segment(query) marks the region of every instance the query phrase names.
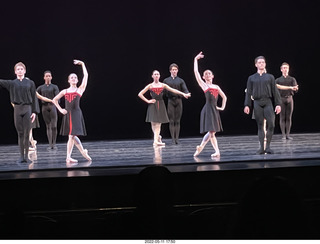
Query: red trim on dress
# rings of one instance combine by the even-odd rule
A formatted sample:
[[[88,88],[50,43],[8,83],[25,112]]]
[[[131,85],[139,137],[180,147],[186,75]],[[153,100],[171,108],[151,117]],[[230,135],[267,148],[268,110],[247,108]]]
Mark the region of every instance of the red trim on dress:
[[[205,90],[204,93],[208,92],[209,91],[216,99],[218,97],[219,91],[218,89],[214,88],[209,88]]]
[[[162,92],[164,88],[162,87],[157,88],[159,87],[154,87],[149,89],[151,90],[158,95]]]
[[[71,135],[72,129],[72,120],[71,113],[68,115],[70,115],[69,118],[69,135]]]
[[[78,94],[81,98],[81,94],[80,94],[76,92],[68,92],[70,93],[66,93],[65,96],[65,100],[69,102],[70,104],[77,96]],[[72,131],[72,120],[71,113],[69,113],[69,135],[71,135]]]
[[[81,94],[80,94],[76,92],[71,92],[73,93],[67,93],[65,94],[65,98],[70,104],[74,99],[78,94],[81,98]]]

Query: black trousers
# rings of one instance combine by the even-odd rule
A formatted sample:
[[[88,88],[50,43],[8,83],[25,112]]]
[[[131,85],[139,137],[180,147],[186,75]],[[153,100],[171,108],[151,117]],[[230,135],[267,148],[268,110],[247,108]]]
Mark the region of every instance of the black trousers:
[[[291,128],[292,122],[292,117],[294,106],[293,97],[291,96],[287,97],[283,97],[281,98],[282,100],[280,118],[280,126],[283,137],[284,136],[286,135],[289,136]]]
[[[42,107],[42,113],[44,121],[46,125],[47,136],[50,147],[51,147],[55,146],[56,142],[57,134],[57,123],[58,119],[57,110],[54,104],[49,103],[47,104],[43,104]]]
[[[254,100],[254,113],[255,119],[257,123],[258,129],[258,136],[261,149],[262,148],[264,148],[264,141],[265,135],[267,140],[266,147],[267,148],[269,148],[274,131],[275,123],[275,114],[274,107],[270,98],[266,98],[258,100]],[[266,136],[265,134],[263,126],[264,122],[264,119],[266,119]]]
[[[180,98],[177,98],[173,99],[168,99],[168,103],[167,110],[169,121],[169,128],[172,139],[172,140],[176,141],[179,139],[180,129],[180,122],[182,115],[183,110],[182,99]]]
[[[14,122],[15,126],[18,136],[18,142],[20,150],[20,155],[25,161],[28,157],[29,145],[29,135],[31,127],[31,118],[32,110],[31,105],[14,105]]]

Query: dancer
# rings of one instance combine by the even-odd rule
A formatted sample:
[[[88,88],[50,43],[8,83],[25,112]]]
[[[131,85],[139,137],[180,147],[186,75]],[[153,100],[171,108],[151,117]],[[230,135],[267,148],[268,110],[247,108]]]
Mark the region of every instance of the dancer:
[[[42,100],[42,110],[41,108],[43,119],[46,125],[46,131],[49,144],[48,150],[57,150],[56,144],[57,132],[57,122],[58,118],[57,114],[57,110],[51,99],[53,99],[59,93],[59,89],[57,85],[51,83],[52,79],[52,75],[51,71],[45,71],[44,74],[44,79],[45,83],[37,88],[37,94],[38,98]],[[47,98],[49,100],[47,100],[43,98]]]
[[[8,90],[10,94],[10,98],[11,102],[14,106],[14,120],[15,126],[18,136],[18,141],[20,152],[20,157],[18,161],[20,163],[30,163],[30,160],[28,159],[29,145],[29,135],[31,127],[31,123],[35,120],[37,112],[39,114],[39,106],[38,101],[36,96],[36,92],[35,85],[33,81],[25,77],[26,70],[26,66],[22,62],[18,62],[14,67],[14,70],[16,75],[16,79],[12,80],[0,80],[0,86]]]
[[[180,126],[180,122],[182,115],[183,110],[183,106],[181,96],[170,92],[167,92],[166,94],[168,98],[167,110],[168,114],[169,122],[169,128],[172,139],[173,144],[178,144],[179,142]],[[164,83],[175,89],[176,89],[185,93],[189,93],[189,92],[185,83],[184,80],[177,76],[179,69],[178,65],[174,63],[173,63],[169,66],[169,70],[171,74],[171,76],[165,79],[163,82]]]
[[[152,73],[153,82],[147,85],[144,89],[139,92],[138,96],[144,101],[149,104],[146,118],[146,122],[151,122],[152,130],[154,134],[154,139],[153,146],[165,146],[165,143],[162,142],[160,134],[161,128],[161,123],[168,123],[169,121],[167,114],[166,108],[163,99],[163,90],[165,89],[173,93],[178,94],[188,99],[191,95],[190,93],[184,93],[169,86],[159,81],[160,77],[159,71],[155,70]],[[148,90],[150,91],[151,99],[147,99],[144,95]]]
[[[74,145],[78,148],[83,157],[90,161],[91,161],[91,157],[88,154],[88,150],[83,148],[82,144],[78,136],[81,135],[85,136],[86,132],[84,120],[79,104],[80,104],[80,99],[86,88],[88,79],[88,73],[85,65],[83,61],[78,60],[74,60],[74,64],[82,66],[84,76],[81,85],[77,88],[78,79],[77,75],[73,73],[69,75],[68,80],[70,87],[61,91],[58,95],[53,98],[53,102],[58,109],[64,116],[62,122],[60,133],[62,135],[68,135],[67,152],[66,162],[69,164],[77,163],[79,161],[71,157],[71,156]],[[65,97],[65,109],[62,109],[58,101],[63,97]]]
[[[281,110],[281,101],[278,89],[276,87],[274,76],[270,74],[266,73],[266,62],[264,56],[258,56],[255,60],[255,65],[257,68],[257,72],[249,77],[247,83],[247,90],[245,98],[245,104],[244,113],[249,114],[252,106],[252,98],[254,103],[254,113],[258,128],[258,135],[260,146],[259,151],[258,149],[257,154],[272,154],[274,150],[271,150],[270,145],[272,138],[274,130],[275,122],[275,113],[279,114]],[[264,119],[266,119],[266,123],[267,131],[265,132],[263,128],[264,123]],[[273,106],[272,100],[273,98],[275,106],[275,110]],[[266,144],[264,144],[264,139],[266,136]]]
[[[285,140],[290,140],[294,139],[290,136],[290,132],[292,123],[292,115],[294,107],[294,103],[293,98],[294,93],[298,91],[298,86],[297,82],[295,78],[290,76],[289,73],[289,64],[285,62],[283,62],[280,68],[282,73],[282,76],[276,79],[275,81],[279,90],[282,102],[281,104],[280,121],[280,127],[282,134],[282,139]]]
[[[40,128],[40,125],[39,120],[37,115],[35,119],[31,124],[31,127],[29,135],[29,143],[30,141],[29,151],[36,151],[37,149],[36,144],[38,143],[36,142],[38,141],[34,140],[33,135],[33,129],[38,128]]]
[[[208,142],[210,140],[215,152],[210,156],[215,157],[220,157],[220,152],[215,134],[223,130],[219,112],[219,110],[223,111],[225,109],[227,98],[226,96],[219,86],[212,83],[214,76],[212,70],[205,70],[203,74],[203,81],[198,70],[198,60],[205,57],[204,56],[201,51],[194,59],[194,73],[197,81],[202,90],[204,91],[206,99],[206,103],[202,109],[200,117],[200,133],[206,133],[200,145],[197,146],[194,155],[195,157],[199,155],[205,146]],[[217,106],[218,95],[220,95],[222,99],[222,103],[221,108]]]

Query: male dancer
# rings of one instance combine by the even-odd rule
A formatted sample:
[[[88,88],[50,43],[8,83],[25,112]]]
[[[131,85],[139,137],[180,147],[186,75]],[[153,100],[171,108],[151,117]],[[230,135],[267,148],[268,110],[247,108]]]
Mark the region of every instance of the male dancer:
[[[37,94],[38,98],[42,100],[42,114],[46,127],[47,136],[49,144],[48,150],[55,150],[57,149],[56,145],[57,131],[57,122],[58,118],[56,106],[52,103],[51,99],[53,99],[59,92],[58,86],[54,84],[51,83],[52,79],[52,75],[51,71],[46,70],[44,73],[44,79],[45,83],[37,88]],[[49,99],[49,101],[42,99],[42,97],[45,97]]]
[[[35,85],[33,81],[25,77],[26,70],[26,66],[22,62],[18,62],[14,67],[14,70],[16,75],[16,79],[12,80],[0,80],[0,86],[8,90],[9,91],[11,103],[14,105],[14,122],[15,126],[18,136],[18,141],[20,152],[20,157],[18,161],[20,163],[28,163],[31,161],[28,159],[29,145],[29,135],[31,127],[31,123],[35,120],[37,112],[39,114],[39,106],[36,94],[36,90]]]
[[[294,103],[293,98],[294,93],[298,91],[298,86],[297,82],[295,78],[290,76],[289,73],[289,64],[285,62],[283,62],[280,68],[282,73],[282,76],[276,79],[277,88],[279,89],[280,94],[282,102],[281,104],[280,123],[280,127],[282,134],[282,139],[285,140],[292,140],[292,137],[290,137],[290,133],[292,122],[292,115],[294,107]]]
[[[244,113],[249,114],[252,106],[252,98],[254,103],[254,109],[255,119],[257,123],[258,129],[258,135],[260,146],[260,148],[257,152],[257,154],[272,154],[273,152],[270,147],[271,140],[273,135],[275,124],[275,111],[278,115],[281,111],[281,100],[279,92],[276,86],[275,80],[273,75],[266,73],[266,62],[264,56],[258,56],[255,60],[255,65],[257,68],[257,72],[249,77],[247,83],[247,90],[245,98],[244,109]],[[263,128],[264,120],[266,118],[266,123],[267,129],[266,134]],[[264,139],[266,135],[266,147],[264,147]],[[272,102],[274,102],[275,110]]]
[[[167,94],[168,99],[167,110],[169,121],[169,128],[173,143],[173,144],[177,144],[179,143],[178,138],[179,140],[180,128],[180,121],[182,116],[183,108],[181,96],[168,91],[166,94]],[[184,80],[177,76],[178,72],[178,65],[174,63],[173,63],[169,66],[169,70],[171,74],[171,76],[165,79],[163,82],[173,88],[183,92],[185,93],[189,93],[189,92],[185,83]]]

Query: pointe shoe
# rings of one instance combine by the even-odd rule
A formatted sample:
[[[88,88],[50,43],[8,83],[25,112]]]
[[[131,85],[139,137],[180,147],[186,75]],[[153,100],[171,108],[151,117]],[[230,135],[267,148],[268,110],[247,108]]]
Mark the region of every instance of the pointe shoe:
[[[158,143],[162,143],[162,136],[160,134],[158,138]]]
[[[220,157],[220,153],[215,153],[210,155],[212,156],[210,157]]]
[[[83,157],[87,159],[89,161],[91,161],[92,160],[90,156],[88,154],[88,150],[86,149],[84,149],[82,153]]]
[[[32,140],[31,143],[31,145],[34,149],[35,151],[37,147],[36,148],[37,141],[36,140]]]
[[[66,161],[66,163],[77,163],[78,161],[78,160],[71,158],[67,158]]]
[[[165,143],[161,142],[155,142],[154,141],[153,146],[165,146]]]
[[[199,155],[202,151],[203,150],[203,146],[198,145],[196,148],[196,151],[193,156],[195,157]]]

